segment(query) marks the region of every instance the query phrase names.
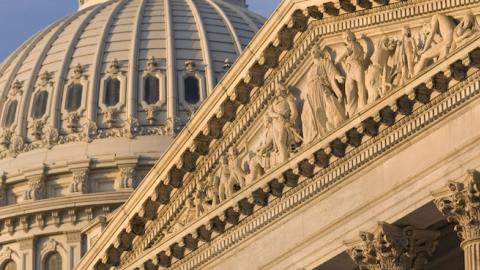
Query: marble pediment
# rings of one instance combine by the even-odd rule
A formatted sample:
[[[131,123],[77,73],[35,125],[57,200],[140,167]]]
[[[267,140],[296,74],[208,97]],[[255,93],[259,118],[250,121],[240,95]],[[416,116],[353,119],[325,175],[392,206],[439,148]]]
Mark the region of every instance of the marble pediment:
[[[81,261],[78,269],[110,269],[113,265],[119,269],[153,269],[162,268],[191,269],[200,266],[249,237],[307,199],[299,188],[313,179],[318,179],[317,189],[328,188],[326,182],[339,178],[359,168],[381,152],[373,145],[415,114],[421,114],[434,100],[441,103],[444,94],[457,89],[458,85],[473,83],[480,60],[480,29],[476,20],[480,10],[470,9],[475,0],[458,6],[452,1],[353,1],[329,2],[313,1],[285,1],[254,39],[247,50],[233,66],[165,154],[106,228],[96,243]],[[369,146],[378,150],[357,159],[352,158]]]

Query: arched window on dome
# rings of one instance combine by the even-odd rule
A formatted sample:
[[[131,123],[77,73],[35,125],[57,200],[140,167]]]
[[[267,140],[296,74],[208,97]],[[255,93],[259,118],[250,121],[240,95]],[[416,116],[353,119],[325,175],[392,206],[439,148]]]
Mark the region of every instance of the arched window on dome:
[[[3,266],[2,270],[17,270],[17,268],[16,263],[12,260],[10,260],[6,262]]]
[[[108,78],[105,82],[105,87],[104,104],[109,107],[112,107],[118,104],[120,100],[120,80],[119,80],[115,78]]]
[[[17,109],[18,101],[16,100],[14,100],[9,103],[8,103],[5,115],[4,122],[4,127],[8,128],[11,127],[11,126],[15,120]]]
[[[74,83],[69,86],[67,90],[67,94],[65,104],[65,108],[68,112],[72,112],[76,111],[81,107],[83,91],[83,85],[80,83]]]
[[[44,269],[47,270],[62,270],[62,258],[59,253],[55,252],[51,252],[53,253],[48,254],[44,262]]]
[[[159,85],[160,81],[157,77],[149,74],[150,75],[145,76],[144,79],[144,93],[143,98],[144,96],[144,101],[149,105],[151,105],[156,104],[159,100],[159,89],[160,91]]]
[[[34,96],[34,98],[31,115],[33,119],[39,119],[43,117],[45,115],[47,106],[48,96],[48,92],[44,90],[42,90]]]
[[[190,104],[197,104],[200,100],[200,84],[199,79],[193,76],[189,76],[184,79],[184,93],[185,93],[184,97],[186,102]]]

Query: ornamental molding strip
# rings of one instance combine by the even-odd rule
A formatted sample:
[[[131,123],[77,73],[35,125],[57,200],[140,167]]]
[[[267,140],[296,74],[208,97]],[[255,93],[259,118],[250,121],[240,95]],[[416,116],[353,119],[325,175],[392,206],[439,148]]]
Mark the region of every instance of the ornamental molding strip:
[[[308,68],[307,57],[319,43],[325,48],[330,37],[346,32],[346,38],[355,50],[357,36],[345,29],[358,30],[368,25],[392,23],[400,19],[447,11],[455,12],[477,2],[467,0],[461,8],[454,8],[454,3],[449,1],[407,1],[383,6],[371,2],[367,8],[364,1],[357,5],[344,2],[339,6],[312,0],[312,6],[297,5],[297,0],[282,4],[276,15],[289,19],[287,23],[279,26],[278,36],[270,43],[258,38],[272,27],[278,17],[274,16],[249,47],[259,49],[259,59],[247,54],[241,57],[218,86],[222,91],[215,91],[204,103],[164,156],[137,189],[79,265],[85,268],[108,269],[113,266],[123,269],[158,267],[184,269],[201,266],[264,226],[309,200],[353,172],[370,163],[396,145],[453,112],[458,106],[475,98],[479,92],[479,40],[473,31],[469,44],[461,44],[447,57],[442,58],[424,72],[406,73],[407,80],[394,91],[379,94],[379,99],[368,104],[358,101],[359,107],[365,107],[360,115],[356,109],[346,111],[352,118],[329,130],[325,135],[298,149],[296,153],[279,155],[277,164],[256,178],[248,179],[236,173],[235,144],[262,115],[267,115],[266,125],[276,125],[275,114],[286,112],[291,116],[299,114],[291,105],[292,96],[289,88],[281,85],[290,84],[295,77],[294,71]],[[217,202],[209,202],[210,210],[202,200],[202,196],[212,192],[210,178],[225,156],[231,178],[240,189]],[[180,229],[173,228],[183,217],[184,213],[194,221]],[[320,52],[317,64],[329,65],[324,52]],[[296,137],[294,127],[288,131],[281,131]],[[447,16],[434,15],[432,19],[444,20]],[[347,61],[359,61],[351,55],[346,55]],[[380,85],[378,92],[386,91],[385,85]],[[357,11],[360,16],[354,17],[350,13]],[[293,13],[286,17],[285,8]],[[358,77],[346,77],[351,80],[358,81]],[[238,69],[247,70],[238,76]],[[357,100],[349,103],[356,108]],[[385,40],[386,50],[390,44]],[[171,230],[178,231],[172,236]]]

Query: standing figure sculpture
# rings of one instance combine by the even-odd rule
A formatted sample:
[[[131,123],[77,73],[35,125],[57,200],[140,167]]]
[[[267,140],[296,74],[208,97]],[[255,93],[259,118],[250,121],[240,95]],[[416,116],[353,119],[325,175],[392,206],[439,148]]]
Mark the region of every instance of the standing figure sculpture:
[[[454,33],[454,40],[456,47],[460,46],[464,44],[471,38],[480,33],[480,27],[475,16],[470,12],[464,16],[462,20],[456,27]]]
[[[262,134],[263,136],[258,147],[255,148],[255,150],[250,150],[248,155],[250,160],[248,161],[250,172],[247,178],[247,183],[251,183],[256,180],[266,172],[270,168],[271,158],[271,153],[274,147],[272,129],[272,119],[268,115],[264,115],[263,117]]]
[[[228,166],[228,159],[225,155],[220,158],[220,165],[216,175],[215,176],[216,180],[214,181],[218,182],[218,193],[219,201],[223,201],[229,199],[234,191],[231,189],[230,180],[230,174]]]
[[[346,112],[349,117],[351,117],[364,107],[367,103],[367,93],[365,85],[365,67],[364,69],[365,54],[361,45],[357,40],[355,36],[351,31],[347,30],[343,35],[346,51],[340,55],[336,63],[345,62],[346,81],[345,84],[346,108]]]
[[[338,126],[341,122],[345,120],[345,111],[342,103],[343,95],[341,90],[338,86],[337,81],[342,82],[344,79],[330,60],[327,53],[316,46],[312,51],[313,63],[309,76],[310,80],[307,90],[303,93],[304,103],[301,117],[302,121],[303,139],[303,143],[308,143],[315,139],[324,135],[330,130]]]
[[[388,65],[388,61],[395,51],[396,47],[396,41],[384,35],[378,42],[376,46],[373,54],[371,59],[372,63],[367,70],[366,75],[366,82],[368,93],[368,104],[373,102],[380,97],[384,96],[385,94],[393,88],[392,84],[394,76],[393,68]]]
[[[395,66],[398,73],[395,80],[394,85],[402,85],[406,83],[414,75],[415,61],[418,56],[417,43],[414,38],[412,34],[411,29],[407,26],[403,27],[403,28],[401,37],[398,44],[394,59]]]
[[[430,64],[428,63],[436,59],[440,59],[446,56],[450,51],[454,49],[454,45],[453,40],[454,34],[455,24],[452,18],[446,15],[442,14],[435,14],[432,18],[429,26],[430,30],[424,45],[423,49],[419,52],[420,56],[419,61],[415,67],[415,74],[417,74]],[[435,42],[434,46],[431,44]]]
[[[230,173],[230,188],[233,192],[234,188],[234,185],[238,185],[240,188],[244,188],[246,184],[245,181],[245,173],[242,168],[242,161],[239,155],[238,149],[234,147],[229,148],[228,159],[228,166]]]
[[[272,124],[273,144],[276,155],[275,160],[276,164],[285,162],[289,157],[289,152],[290,146],[299,143],[301,139],[295,127],[298,114],[296,106],[295,97],[289,93],[289,91],[286,86],[282,84],[279,84],[275,91],[275,96],[266,114],[272,119]]]

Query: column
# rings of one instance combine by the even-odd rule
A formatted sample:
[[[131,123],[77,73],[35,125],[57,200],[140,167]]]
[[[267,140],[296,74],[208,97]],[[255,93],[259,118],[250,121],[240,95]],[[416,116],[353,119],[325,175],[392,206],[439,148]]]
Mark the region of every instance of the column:
[[[348,253],[358,266],[360,270],[408,270],[412,269],[419,270],[423,269],[433,254],[437,245],[437,239],[440,235],[439,231],[423,230],[417,229],[411,226],[400,227],[383,222],[381,222],[373,232],[360,232],[360,239],[346,243]]]
[[[433,193],[435,198],[434,202],[437,207],[443,214],[449,222],[453,222],[456,224],[455,229],[461,241],[461,247],[464,251],[465,265],[465,270],[480,270],[480,172],[473,170],[469,170],[467,175],[457,181],[451,181],[446,187]]]

